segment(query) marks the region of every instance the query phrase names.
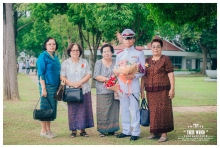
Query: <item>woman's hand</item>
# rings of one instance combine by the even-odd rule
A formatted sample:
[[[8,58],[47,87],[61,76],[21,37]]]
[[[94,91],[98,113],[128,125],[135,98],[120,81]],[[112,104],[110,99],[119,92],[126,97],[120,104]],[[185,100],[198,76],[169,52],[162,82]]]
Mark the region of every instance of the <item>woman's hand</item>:
[[[119,77],[120,74],[116,72],[113,74],[117,77]]]
[[[62,77],[61,80],[65,82],[66,82],[67,78],[66,77]]]
[[[172,99],[176,96],[175,95],[174,89],[170,89],[169,94],[170,99]]]
[[[41,96],[43,97],[47,97],[47,93],[46,88],[42,88],[42,92]]]
[[[81,87],[82,84],[81,81],[76,81],[78,82],[73,82],[72,85],[72,87],[77,88]]]
[[[146,98],[145,95],[144,91],[142,89],[141,94],[141,99]]]

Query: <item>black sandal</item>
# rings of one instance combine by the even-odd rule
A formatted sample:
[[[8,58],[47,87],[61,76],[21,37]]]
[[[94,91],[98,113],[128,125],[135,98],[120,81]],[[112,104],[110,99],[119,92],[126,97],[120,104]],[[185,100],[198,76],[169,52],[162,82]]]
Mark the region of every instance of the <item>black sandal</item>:
[[[81,132],[80,135],[81,136],[85,137],[89,137],[89,135],[85,132]]]
[[[71,139],[72,138],[76,137],[76,133],[72,132],[70,135]]]
[[[111,135],[115,135],[115,132],[110,132],[107,134]]]
[[[105,137],[105,134],[104,133],[100,133],[99,137],[100,136],[101,137]]]

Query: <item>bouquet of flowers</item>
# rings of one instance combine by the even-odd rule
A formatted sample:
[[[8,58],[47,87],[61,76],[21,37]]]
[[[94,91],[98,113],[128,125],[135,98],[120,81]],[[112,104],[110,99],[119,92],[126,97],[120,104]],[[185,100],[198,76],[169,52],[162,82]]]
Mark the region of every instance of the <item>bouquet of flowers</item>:
[[[113,72],[127,75],[129,74],[133,74],[137,72],[138,70],[138,65],[136,63],[132,63],[126,60],[121,60],[115,67],[113,70]]]
[[[116,76],[114,75],[110,77],[109,80],[104,82],[104,86],[107,88],[112,89],[110,90],[115,90],[115,86],[116,88],[115,84],[116,85],[118,80]]]
[[[105,82],[104,83],[104,87],[106,87],[106,88],[114,91],[115,99],[119,99],[119,98],[122,94],[122,90],[120,89],[120,85],[118,84],[118,80],[116,76],[114,75],[112,76],[111,76],[109,80]]]
[[[122,60],[119,62],[118,63],[113,70],[114,73],[118,73],[120,75],[118,76],[121,81],[125,84],[127,84],[128,88],[128,94],[131,94],[132,90],[131,89],[130,83],[131,85],[132,80],[128,80],[126,77],[126,75],[138,73],[144,73],[145,71],[141,64],[139,63],[130,62],[127,60]]]
[[[132,63],[126,60],[123,60],[121,61],[117,64],[113,70],[114,73],[118,73],[120,74],[119,76],[120,80],[121,80],[126,84],[130,84],[131,82],[131,80],[126,80],[125,77],[126,75],[131,74],[139,73],[143,73],[145,72],[144,69],[140,63]]]
[[[140,63],[138,65],[138,72],[140,73],[144,73],[145,71]]]

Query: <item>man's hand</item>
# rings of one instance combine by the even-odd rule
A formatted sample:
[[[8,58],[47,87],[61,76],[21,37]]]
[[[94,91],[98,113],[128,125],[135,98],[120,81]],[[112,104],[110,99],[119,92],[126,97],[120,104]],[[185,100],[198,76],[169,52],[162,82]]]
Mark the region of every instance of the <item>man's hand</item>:
[[[133,80],[136,76],[133,74],[128,74],[130,75],[126,75],[125,78],[128,80]]]

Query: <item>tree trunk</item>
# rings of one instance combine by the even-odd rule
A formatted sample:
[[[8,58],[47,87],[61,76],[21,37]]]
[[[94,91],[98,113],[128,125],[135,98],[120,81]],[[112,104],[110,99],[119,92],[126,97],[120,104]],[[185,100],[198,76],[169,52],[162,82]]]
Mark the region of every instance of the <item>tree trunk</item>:
[[[20,100],[18,89],[17,74],[16,54],[15,47],[15,40],[14,31],[13,18],[12,3],[4,3],[3,6],[3,50],[3,80],[3,93],[4,99],[11,100]]]
[[[78,24],[78,28],[80,41],[80,46],[81,46],[83,50],[82,51],[82,58],[85,58],[84,51],[84,46],[83,39],[82,30],[82,26]]]
[[[97,55],[97,51],[99,47],[102,35],[102,33],[101,32],[97,32],[96,37],[96,44],[94,40],[93,42],[93,52],[94,54],[92,60],[91,58],[92,68],[92,76],[93,78],[95,64],[96,63]],[[94,88],[95,88],[95,81],[96,80],[92,79],[91,83],[91,87]]]
[[[91,88],[95,88],[95,80],[93,79],[94,69],[96,60],[91,60],[92,70],[92,75],[91,84]]]
[[[201,74],[205,75],[206,74],[207,64],[207,57],[208,49],[203,46],[199,40],[199,44],[203,54],[203,62],[202,67]]]

